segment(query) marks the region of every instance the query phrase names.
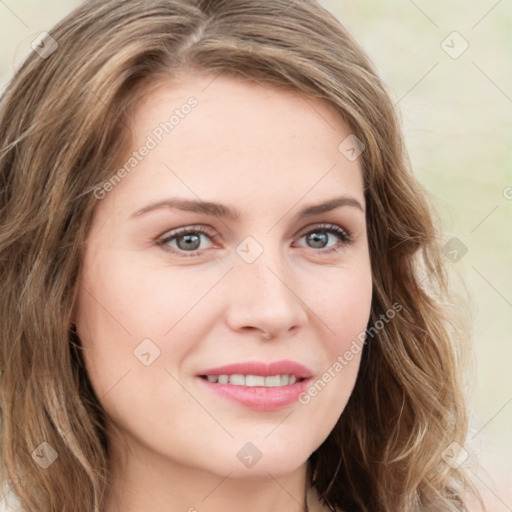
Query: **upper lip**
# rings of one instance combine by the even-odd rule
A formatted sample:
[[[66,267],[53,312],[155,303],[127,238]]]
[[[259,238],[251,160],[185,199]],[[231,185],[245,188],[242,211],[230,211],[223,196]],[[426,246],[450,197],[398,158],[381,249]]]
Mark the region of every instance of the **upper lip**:
[[[201,376],[230,375],[238,374],[245,375],[257,375],[262,376],[285,375],[294,375],[295,377],[304,379],[312,376],[312,372],[305,366],[299,363],[289,360],[283,360],[267,363],[263,362],[253,361],[237,363],[217,367],[201,371],[196,375]]]

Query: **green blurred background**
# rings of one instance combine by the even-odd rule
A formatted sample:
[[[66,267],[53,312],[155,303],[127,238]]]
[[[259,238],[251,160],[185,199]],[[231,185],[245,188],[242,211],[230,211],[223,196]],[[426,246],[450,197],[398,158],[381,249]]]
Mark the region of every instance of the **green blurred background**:
[[[322,4],[336,15],[369,54],[389,88],[400,112],[409,153],[417,177],[433,196],[443,219],[446,242],[456,236],[468,251],[458,262],[448,261],[453,273],[465,283],[471,294],[477,373],[473,394],[473,412],[470,442],[480,461],[479,468],[473,455],[467,461],[472,477],[484,496],[489,512],[512,512],[512,282],[512,0],[445,1],[435,0],[362,0],[358,1],[322,0]],[[80,3],[70,0],[0,0],[0,93],[29,51],[31,42]]]

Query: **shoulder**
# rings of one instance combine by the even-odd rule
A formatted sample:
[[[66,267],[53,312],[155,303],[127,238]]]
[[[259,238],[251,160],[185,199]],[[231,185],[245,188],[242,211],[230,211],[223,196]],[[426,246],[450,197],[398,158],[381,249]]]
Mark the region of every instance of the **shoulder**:
[[[0,496],[0,512],[24,512],[22,508],[21,509],[21,504],[17,496],[12,489],[9,488],[4,485],[2,488],[2,492]]]

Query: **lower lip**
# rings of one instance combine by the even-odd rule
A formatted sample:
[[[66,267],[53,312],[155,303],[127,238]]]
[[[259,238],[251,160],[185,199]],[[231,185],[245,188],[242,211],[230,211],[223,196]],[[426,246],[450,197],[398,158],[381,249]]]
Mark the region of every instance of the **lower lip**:
[[[311,379],[306,379],[291,385],[271,387],[265,387],[257,386],[253,387],[213,383],[205,379],[198,377],[200,381],[212,391],[223,397],[237,402],[252,409],[264,411],[271,411],[280,409],[297,401],[300,394],[305,391],[308,383]]]

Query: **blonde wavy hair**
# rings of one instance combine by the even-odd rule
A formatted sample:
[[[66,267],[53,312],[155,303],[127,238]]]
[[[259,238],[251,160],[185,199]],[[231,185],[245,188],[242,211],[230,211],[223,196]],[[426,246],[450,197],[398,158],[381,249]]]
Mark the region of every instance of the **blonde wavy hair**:
[[[96,202],[94,188],[112,176],[129,146],[129,119],[140,97],[157,82],[191,70],[246,78],[265,84],[290,88],[310,97],[321,98],[338,111],[365,148],[361,157],[364,177],[369,246],[373,278],[373,300],[369,327],[398,302],[403,308],[384,329],[379,329],[364,347],[359,374],[351,398],[333,431],[309,459],[309,480],[326,502],[349,512],[447,512],[468,510],[468,499],[481,498],[462,467],[451,467],[442,455],[453,441],[464,447],[468,428],[467,394],[464,368],[468,366],[467,328],[459,322],[450,294],[438,222],[427,194],[412,175],[394,105],[372,62],[337,19],[314,0],[87,0],[49,31],[59,47],[45,59],[33,51],[22,65],[3,94],[0,105],[0,326],[0,358],[1,466],[4,480],[12,487],[26,510],[41,512],[99,512],[102,508],[104,493],[109,483],[109,452],[105,429],[107,415],[94,393],[83,364],[80,342],[71,321],[75,306],[84,245]],[[58,459],[46,470],[34,462],[31,453],[45,440],[58,454]]]

